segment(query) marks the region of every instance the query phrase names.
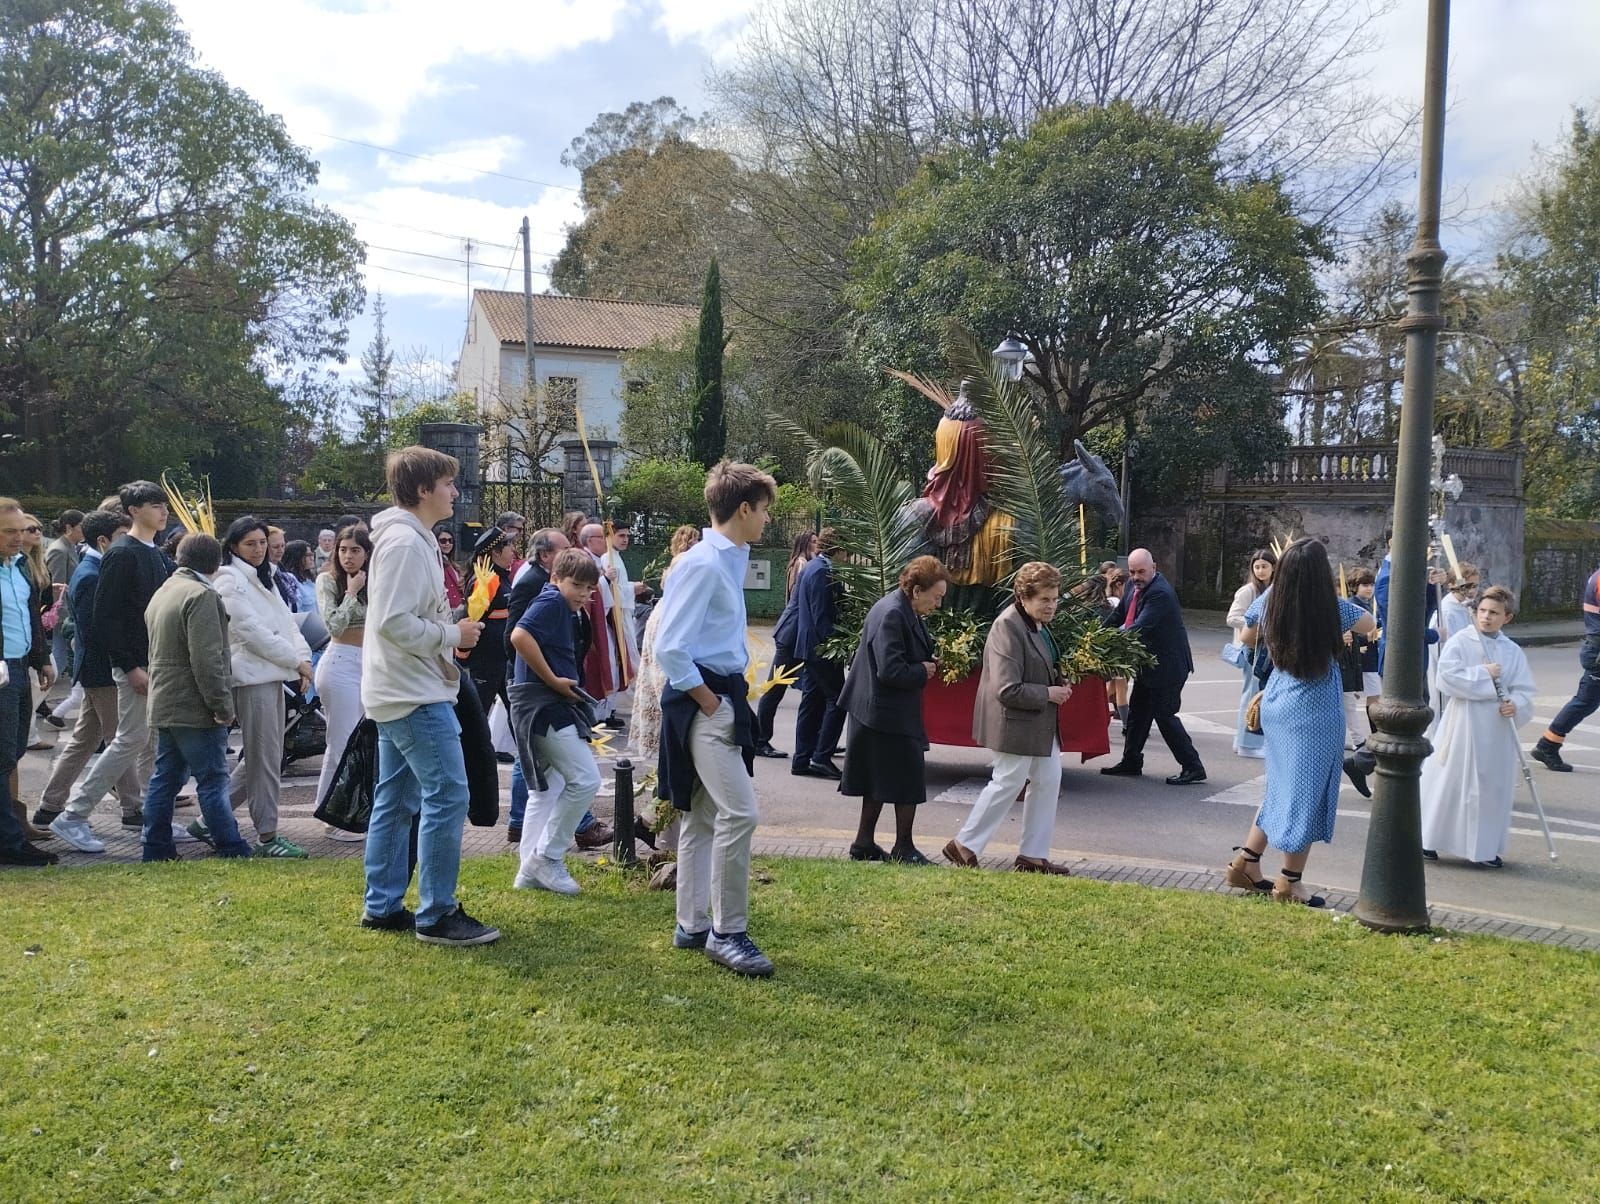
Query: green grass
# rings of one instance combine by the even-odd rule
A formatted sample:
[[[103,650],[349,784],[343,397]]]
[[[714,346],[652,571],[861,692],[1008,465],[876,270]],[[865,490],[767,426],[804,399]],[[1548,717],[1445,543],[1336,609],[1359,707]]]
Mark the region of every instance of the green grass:
[[[602,871],[585,871],[579,900],[509,891],[510,859],[478,859],[464,868],[463,900],[505,932],[497,946],[458,952],[357,928],[361,868],[354,862],[191,864],[6,875],[0,962],[0,1199],[773,1200],[1575,1200],[1600,1198],[1600,962],[1593,955],[1481,938],[1383,938],[1320,914],[1255,901],[1010,875],[782,861],[761,862],[753,930],[780,967],[772,982],[742,981],[670,945],[671,899]]]

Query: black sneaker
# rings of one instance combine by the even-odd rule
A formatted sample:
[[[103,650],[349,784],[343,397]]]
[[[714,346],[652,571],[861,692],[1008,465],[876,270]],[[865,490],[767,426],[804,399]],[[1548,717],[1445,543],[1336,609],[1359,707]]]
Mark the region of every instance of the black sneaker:
[[[47,828],[62,812],[58,810],[53,810],[40,806],[33,814],[30,821],[31,825],[37,828]]]
[[[0,848],[0,864],[33,867],[42,867],[56,864],[60,857],[55,853],[40,849],[24,840],[15,850]]]
[[[144,817],[142,809],[129,813],[124,813],[121,818],[121,826],[125,828],[134,829],[141,829],[144,825]]]
[[[55,716],[48,702],[42,700],[35,712],[36,716],[41,720],[53,727],[60,729],[64,728],[66,724],[64,720]]]
[[[470,946],[487,944],[496,941],[501,935],[499,930],[476,921],[458,905],[433,925],[415,927],[415,936],[422,942],[454,946]]]
[[[763,978],[772,976],[775,968],[772,962],[749,937],[747,933],[719,934],[713,931],[706,943],[706,954],[713,961],[742,976]]]
[[[382,917],[375,917],[364,913],[360,921],[360,926],[364,928],[385,931],[411,931],[415,929],[415,915],[409,909],[402,907]]]
[[[506,839],[508,843],[519,844],[522,837],[522,827],[519,825],[508,825],[506,832]]]

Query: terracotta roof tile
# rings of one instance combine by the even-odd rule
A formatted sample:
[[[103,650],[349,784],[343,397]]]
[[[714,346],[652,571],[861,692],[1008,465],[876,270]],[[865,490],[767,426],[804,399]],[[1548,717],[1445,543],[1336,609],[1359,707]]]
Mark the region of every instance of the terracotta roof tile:
[[[698,319],[698,309],[686,306],[540,294],[533,297],[536,346],[569,347],[620,351],[633,350],[659,340],[675,338]],[[524,340],[524,304],[521,292],[477,289],[474,296],[483,307],[495,334],[503,344],[523,345]]]

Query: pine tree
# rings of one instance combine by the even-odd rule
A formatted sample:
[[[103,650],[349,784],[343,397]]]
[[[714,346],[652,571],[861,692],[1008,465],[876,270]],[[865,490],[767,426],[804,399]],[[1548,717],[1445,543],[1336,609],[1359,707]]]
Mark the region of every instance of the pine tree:
[[[386,307],[381,291],[376,294],[373,307],[374,327],[373,337],[361,357],[361,365],[366,375],[364,382],[356,386],[356,394],[363,400],[359,403],[360,419],[357,440],[381,455],[384,451],[393,400],[393,350],[387,339],[385,328]]]
[[[695,359],[695,400],[692,431],[692,447],[695,458],[708,469],[724,457],[727,436],[723,386],[724,329],[720,293],[720,276],[717,260],[712,258],[705,280]]]

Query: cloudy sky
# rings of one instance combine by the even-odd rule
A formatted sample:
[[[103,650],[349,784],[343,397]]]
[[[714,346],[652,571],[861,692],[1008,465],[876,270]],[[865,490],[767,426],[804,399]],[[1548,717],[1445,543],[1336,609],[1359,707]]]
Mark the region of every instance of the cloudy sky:
[[[471,285],[520,288],[520,257],[513,250],[521,218],[531,218],[536,290],[549,283],[541,272],[563,244],[563,227],[577,219],[576,174],[560,165],[562,149],[600,113],[668,94],[696,112],[704,107],[707,67],[732,53],[752,0],[277,0],[267,8],[225,0],[173,0],[201,58],[286,121],[290,131],[323,164],[319,196],[352,220],[369,249],[367,280],[388,301],[390,335],[399,348],[450,366],[459,350]],[[1600,100],[1593,60],[1600,38],[1600,3],[1586,0],[1457,0],[1454,6],[1446,170],[1456,228],[1446,232],[1447,250],[1482,242],[1485,215],[1529,165],[1535,147],[1559,143],[1572,106]],[[1381,21],[1384,46],[1372,61],[1372,86],[1409,103],[1419,103],[1426,4],[1402,0]],[[352,326],[352,362],[371,336],[369,316]]]

